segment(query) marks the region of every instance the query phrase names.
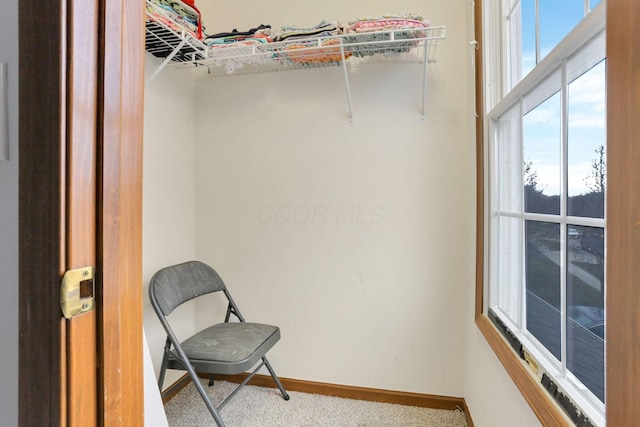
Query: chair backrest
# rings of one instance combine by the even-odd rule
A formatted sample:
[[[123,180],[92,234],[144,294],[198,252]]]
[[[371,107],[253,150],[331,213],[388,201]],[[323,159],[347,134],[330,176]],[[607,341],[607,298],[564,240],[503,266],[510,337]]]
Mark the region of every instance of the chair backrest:
[[[205,294],[225,290],[226,288],[222,280],[216,271],[208,265],[198,261],[191,261],[184,263],[164,268],[158,271],[151,279],[149,286],[149,292],[151,301],[156,311],[160,310],[165,316],[169,315],[175,308],[185,302]]]

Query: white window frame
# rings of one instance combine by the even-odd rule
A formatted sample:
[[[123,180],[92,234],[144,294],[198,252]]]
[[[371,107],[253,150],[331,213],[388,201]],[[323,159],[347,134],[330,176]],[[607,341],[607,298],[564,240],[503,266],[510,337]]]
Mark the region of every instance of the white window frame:
[[[503,35],[509,34],[509,27],[515,24],[507,20],[519,6],[520,0],[503,0],[501,9],[492,2],[485,9],[485,28],[491,28],[488,24],[498,16],[502,19],[501,33],[485,32],[486,41],[485,60],[486,67],[485,90],[487,94],[485,108],[490,112],[485,123],[487,145],[485,149],[486,156],[485,175],[486,243],[489,254],[485,259],[486,282],[484,304],[484,314],[490,307],[511,330],[524,346],[529,354],[538,360],[542,368],[540,374],[546,372],[588,417],[598,425],[605,425],[605,406],[566,369],[566,359],[564,351],[560,362],[526,329],[524,265],[524,234],[513,246],[522,251],[520,255],[516,254],[513,274],[521,277],[520,288],[513,294],[520,311],[515,315],[502,311],[495,303],[503,296],[496,281],[502,272],[495,255],[500,247],[500,237],[496,232],[500,218],[512,217],[523,221],[529,219],[560,224],[561,234],[561,262],[566,263],[565,242],[567,224],[605,228],[605,219],[566,216],[566,175],[564,174],[560,193],[561,207],[560,215],[525,213],[522,199],[518,202],[521,206],[512,212],[500,211],[497,167],[498,151],[498,130],[497,122],[504,114],[515,108],[520,117],[520,129],[515,130],[522,143],[522,117],[531,109],[559,89],[563,98],[562,115],[566,117],[567,84],[599,62],[598,56],[604,58],[605,18],[606,1],[604,0],[526,76],[513,87],[510,75],[519,70],[519,65],[515,68],[511,65],[513,61],[503,59],[502,52],[519,64],[518,50],[511,47]],[[522,188],[522,161],[521,142],[514,155],[519,161],[518,182],[514,184],[514,188]],[[566,319],[565,310],[565,285],[566,277],[563,273],[561,288],[562,319]],[[562,135],[563,157],[567,155],[567,127],[564,123]],[[546,85],[548,76],[558,73],[561,77],[557,84]],[[563,320],[561,335],[564,344],[566,333],[566,324]],[[589,9],[590,0],[585,0],[585,14]],[[496,86],[500,86],[501,93],[496,92]],[[561,270],[566,272],[566,265]]]

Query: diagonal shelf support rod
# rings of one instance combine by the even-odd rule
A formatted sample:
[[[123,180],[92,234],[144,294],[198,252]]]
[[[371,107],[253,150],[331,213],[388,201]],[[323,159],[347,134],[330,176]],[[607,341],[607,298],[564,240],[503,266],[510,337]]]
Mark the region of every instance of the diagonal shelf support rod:
[[[172,51],[163,61],[153,72],[146,80],[144,84],[148,84],[155,79],[155,78],[173,58],[183,47],[186,43],[186,38],[183,37],[179,44]]]

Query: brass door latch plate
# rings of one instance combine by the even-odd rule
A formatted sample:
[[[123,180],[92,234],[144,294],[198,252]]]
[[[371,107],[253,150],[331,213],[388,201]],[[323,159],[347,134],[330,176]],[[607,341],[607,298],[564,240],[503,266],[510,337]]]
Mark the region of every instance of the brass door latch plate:
[[[70,319],[95,309],[95,281],[94,279],[95,271],[94,267],[85,267],[78,269],[70,270],[65,273],[62,280],[60,295],[61,299],[61,308],[65,318]]]

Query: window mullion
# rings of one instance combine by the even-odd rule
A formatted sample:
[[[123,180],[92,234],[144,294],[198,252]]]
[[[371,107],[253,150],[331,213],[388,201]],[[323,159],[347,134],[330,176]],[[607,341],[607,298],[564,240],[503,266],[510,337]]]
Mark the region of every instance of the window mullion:
[[[521,2],[521,0],[515,0],[510,6],[508,11],[506,15],[506,17],[508,20],[512,19],[513,15],[514,12]],[[589,0],[584,0],[586,1],[589,2]]]
[[[563,222],[566,222],[567,210],[568,180],[568,93],[567,70],[567,61],[565,58],[561,63],[561,100],[560,104],[561,112],[561,149],[560,156],[561,171],[560,194],[560,215]]]
[[[540,39],[540,19],[539,4],[539,0],[535,0],[535,61],[536,67],[540,62],[541,58]]]
[[[560,239],[560,269],[561,275],[560,288],[561,298],[560,302],[561,322],[561,359],[562,375],[566,377],[567,373],[567,347],[566,343],[567,331],[567,274],[568,268],[567,255],[567,205],[568,183],[568,93],[567,70],[567,61],[565,58],[561,64],[561,157],[560,161],[561,169],[560,202],[560,218],[561,222],[560,229],[561,234]]]
[[[526,318],[526,273],[525,269],[526,261],[526,244],[525,221],[523,218],[521,221],[520,245],[521,251],[518,260],[519,263],[518,268],[521,276],[519,293],[518,294],[520,313],[518,320],[520,331],[524,331],[527,327]],[[523,195],[521,198],[519,208],[521,214],[525,214],[524,179],[524,141],[523,118],[523,111],[524,97],[521,97],[518,105],[518,136],[519,158],[519,170],[520,184],[519,188]]]
[[[490,229],[489,238],[490,253],[499,253],[500,230],[499,223],[499,216],[492,213],[498,212],[500,205],[499,201],[500,194],[498,184],[498,175],[500,166],[499,149],[498,145],[499,143],[497,120],[492,119],[490,127],[491,140],[489,162],[489,175],[490,179],[489,186],[489,212],[491,212],[489,225]],[[489,257],[490,264],[489,277],[489,283],[497,284],[499,276],[499,256]],[[499,286],[490,286],[489,293],[489,307],[498,303]]]

